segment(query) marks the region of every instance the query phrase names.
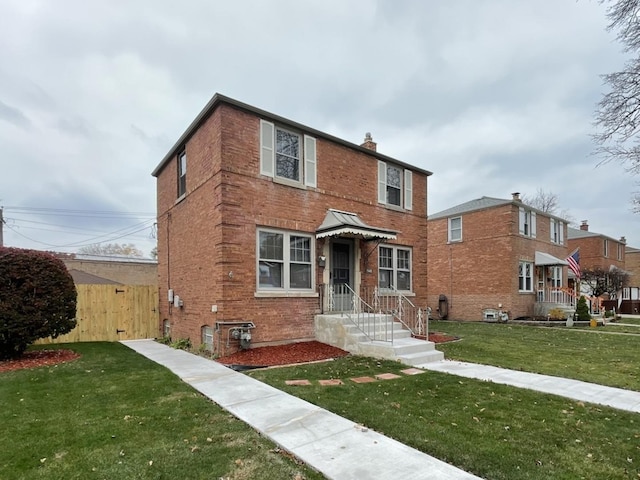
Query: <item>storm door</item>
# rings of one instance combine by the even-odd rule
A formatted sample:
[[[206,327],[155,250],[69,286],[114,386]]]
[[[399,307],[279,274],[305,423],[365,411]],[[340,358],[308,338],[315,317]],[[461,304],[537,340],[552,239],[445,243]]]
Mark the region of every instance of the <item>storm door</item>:
[[[352,276],[352,242],[346,241],[334,240],[331,246],[331,268],[330,277],[332,289],[332,309],[335,311],[346,311],[351,310],[352,304],[352,291],[353,287]]]

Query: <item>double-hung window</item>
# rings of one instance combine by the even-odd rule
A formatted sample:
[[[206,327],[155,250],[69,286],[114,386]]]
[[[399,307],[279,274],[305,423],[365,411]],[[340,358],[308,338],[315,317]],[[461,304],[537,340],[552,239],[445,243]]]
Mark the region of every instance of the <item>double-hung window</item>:
[[[411,280],[412,274],[411,263],[411,250],[407,248],[391,246],[380,246],[378,263],[379,269],[378,275],[379,279],[379,288],[384,289],[395,289],[399,291],[411,291]]]
[[[519,264],[519,292],[533,292],[533,264],[530,262],[521,261]]]
[[[312,236],[298,233],[263,229],[259,229],[257,237],[257,285],[259,290],[288,291],[292,290],[301,291],[310,291],[313,287],[313,272],[312,255],[313,241]]]
[[[617,260],[621,261],[622,259],[623,261],[624,247],[622,244],[618,243],[617,246]]]
[[[536,212],[526,209],[522,207],[519,207],[519,234],[525,236],[535,238],[536,236]]]
[[[183,149],[178,155],[178,174],[177,197],[179,198],[186,194],[186,182],[187,162],[187,158],[186,153]]]
[[[448,218],[448,242],[457,242],[462,241],[462,217]]]
[[[555,218],[550,218],[550,241],[553,243],[560,244],[560,245],[564,244],[564,224],[562,221],[554,219]]]
[[[408,210],[412,210],[412,206],[413,200],[412,196],[413,186],[412,171],[407,169],[402,169],[395,165],[382,161],[378,161],[378,203],[399,207]]]
[[[604,239],[603,243],[604,245],[603,255],[604,257],[608,257],[609,255],[609,243],[608,239]]]
[[[312,187],[317,187],[316,172],[316,139],[312,137],[284,128],[264,120],[260,120],[260,174],[268,176],[285,182]]]

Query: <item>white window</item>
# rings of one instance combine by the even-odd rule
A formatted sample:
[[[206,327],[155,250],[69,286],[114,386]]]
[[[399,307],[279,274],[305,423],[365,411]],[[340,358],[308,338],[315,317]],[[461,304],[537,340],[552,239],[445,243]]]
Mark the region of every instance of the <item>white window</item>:
[[[617,260],[622,260],[623,258],[624,246],[621,244],[617,244]]]
[[[404,170],[397,166],[382,161],[378,161],[378,202],[383,204],[397,206],[411,211],[413,202],[412,197],[413,188],[412,171],[406,169]]]
[[[391,246],[379,246],[379,288],[386,289],[395,289],[399,291],[411,291],[411,263],[411,250],[407,248]]]
[[[519,207],[519,233],[525,236],[535,238],[536,236],[536,212]]]
[[[551,218],[550,221],[550,242],[558,244],[564,244],[564,224],[562,221]]]
[[[282,128],[261,119],[260,140],[261,145],[260,154],[260,173],[267,176],[312,187],[317,187],[316,170],[316,142],[315,138]]]
[[[608,239],[604,239],[604,252],[603,250],[604,257],[608,257],[609,255],[609,244]]]
[[[559,288],[562,287],[562,267],[558,266],[555,266],[551,267],[551,286],[555,288]]]
[[[213,330],[211,326],[201,326],[201,342],[205,349],[211,351],[213,350]]]
[[[519,292],[533,292],[533,265],[531,262],[527,262],[521,261],[519,264]]]
[[[259,290],[287,291],[292,290],[311,290],[313,286],[313,267],[312,262],[313,240],[311,236],[297,233],[272,230],[260,229],[257,235],[257,284]]]
[[[448,218],[448,241],[453,242],[462,241],[462,217],[456,217],[454,218]]]
[[[182,151],[178,156],[178,185],[177,194],[178,198],[186,194],[186,181],[187,163],[187,159],[186,152]]]

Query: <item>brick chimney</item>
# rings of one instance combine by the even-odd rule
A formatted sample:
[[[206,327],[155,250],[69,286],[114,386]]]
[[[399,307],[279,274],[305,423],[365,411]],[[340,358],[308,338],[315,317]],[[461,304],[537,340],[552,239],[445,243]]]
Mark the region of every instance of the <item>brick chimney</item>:
[[[377,151],[377,143],[372,140],[372,137],[370,132],[366,132],[364,142],[360,146],[373,151]]]
[[[520,202],[521,200],[520,196],[520,192],[513,192],[512,195],[512,200],[515,201]]]
[[[588,221],[586,220],[582,220],[580,227],[580,230],[584,231],[588,231],[589,229]]]
[[[626,238],[625,236],[621,236],[619,241],[621,242],[619,243],[626,244]]]

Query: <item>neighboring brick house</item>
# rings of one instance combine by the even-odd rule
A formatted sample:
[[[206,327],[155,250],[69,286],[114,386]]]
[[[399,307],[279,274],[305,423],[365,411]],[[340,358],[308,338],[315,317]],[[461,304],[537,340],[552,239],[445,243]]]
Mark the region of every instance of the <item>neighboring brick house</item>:
[[[623,313],[640,315],[640,249],[628,246],[625,246],[625,269],[630,275],[630,286],[623,289],[623,295],[622,297],[624,306],[627,307]]]
[[[426,232],[427,178],[431,173],[378,153],[369,133],[360,146],[218,94],[209,102],[153,171],[157,184],[159,282],[162,329],[174,338],[189,337],[196,346],[202,343],[217,351],[234,346],[234,324],[249,329],[253,346],[314,339],[314,316],[322,311],[326,285],[345,284],[357,291],[378,286],[399,289],[418,303],[426,306]]]
[[[626,241],[625,237],[617,239],[598,233],[589,230],[589,226],[587,221],[583,219],[579,229],[573,228],[568,228],[568,243],[570,251],[574,251],[579,249],[580,265],[581,269],[587,269],[600,268],[606,270],[617,268],[626,271]],[[618,297],[617,307],[620,312],[624,296],[622,291]],[[593,308],[598,311],[599,306],[593,303]],[[591,293],[587,291],[583,288],[583,293]]]
[[[79,254],[73,254],[51,252],[57,257],[63,261],[69,271],[85,272],[87,274],[110,280],[115,283],[126,285],[156,285],[158,280],[157,260],[134,257]],[[97,281],[90,281],[89,276],[84,276],[83,283],[96,283]]]
[[[543,316],[555,307],[571,310],[567,289],[567,265],[566,222],[561,218],[543,212],[522,203],[518,193],[514,193],[511,200],[483,197],[469,201],[429,216],[428,222],[428,302],[436,315],[444,316],[444,307],[448,318],[458,320],[500,320],[500,313],[508,313],[509,319]],[[446,305],[441,304],[444,296]]]

